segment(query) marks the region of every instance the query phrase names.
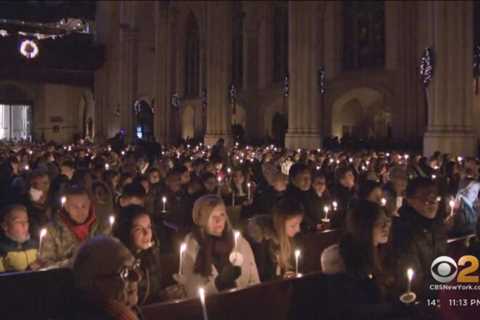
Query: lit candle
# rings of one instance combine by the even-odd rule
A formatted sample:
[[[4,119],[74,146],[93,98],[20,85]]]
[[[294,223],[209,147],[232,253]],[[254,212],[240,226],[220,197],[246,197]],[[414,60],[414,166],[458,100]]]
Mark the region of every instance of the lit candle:
[[[110,168],[109,164],[107,162],[105,165],[105,170],[109,170]]]
[[[351,158],[349,158],[349,163],[352,163],[353,161],[353,159]]]
[[[39,251],[41,251],[42,242],[44,237],[45,237],[47,233],[47,229],[46,228],[42,228],[40,231],[39,238]]]
[[[324,222],[330,222],[330,219],[328,217],[329,208],[328,206],[324,206],[325,217],[321,220]]]
[[[205,290],[203,287],[199,287],[198,292],[200,299],[202,307],[203,318],[204,320],[208,320],[207,309],[206,310],[205,294]]]
[[[238,245],[238,240],[240,236],[240,232],[238,231],[234,231],[234,251],[237,251]]]
[[[431,178],[432,176],[432,180],[435,180],[436,179],[436,175],[434,174],[432,174]]]
[[[25,164],[25,169],[27,172],[30,168],[28,164],[26,166]]]
[[[63,208],[66,202],[66,198],[67,197],[63,196],[61,198],[61,204],[62,208]]]
[[[247,195],[249,202],[251,199],[251,184],[249,181],[247,184]]]
[[[404,157],[405,160],[408,160],[409,159],[409,155],[407,154],[405,154]]]
[[[382,206],[386,206],[387,202],[386,198],[381,198],[381,204]]]
[[[112,213],[109,217],[109,223],[111,228],[113,228],[113,226],[115,222],[115,217]]]
[[[121,151],[122,156],[124,156],[125,155],[125,151]]]
[[[411,282],[413,278],[414,274],[414,272],[412,268],[408,268],[410,269],[407,269],[407,276],[408,280],[407,293],[410,293],[411,291]]]
[[[166,206],[167,200],[166,196],[163,196],[162,199],[162,205],[163,203],[162,208],[162,213],[165,213],[166,211]]]
[[[457,158],[458,162],[462,162],[463,160],[464,159],[460,156]]]
[[[454,214],[454,209],[455,203],[454,199],[453,199],[449,201],[449,205],[451,210],[450,211],[450,216],[453,216]]]
[[[298,249],[296,249],[295,252],[295,271],[298,276],[299,273],[299,260],[301,253],[302,252]]]
[[[389,157],[390,157],[390,153],[386,153],[386,156]]]
[[[333,201],[332,204],[334,212],[335,211],[337,210],[338,205],[337,201]]]
[[[441,202],[441,200],[442,200],[440,196],[439,195],[436,199],[437,202]]]
[[[231,169],[229,166],[227,169],[227,174],[230,175],[231,173]]]
[[[183,256],[187,246],[186,243],[182,243],[180,247],[179,264],[179,275],[182,275],[183,273]]]

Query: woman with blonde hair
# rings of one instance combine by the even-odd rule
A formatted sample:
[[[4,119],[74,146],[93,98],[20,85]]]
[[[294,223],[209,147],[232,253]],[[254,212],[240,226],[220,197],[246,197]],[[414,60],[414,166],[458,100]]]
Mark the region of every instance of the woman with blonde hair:
[[[253,253],[249,244],[240,234],[235,235],[228,218],[223,200],[217,195],[210,194],[201,197],[195,201],[192,213],[192,217],[195,227],[185,238],[186,250],[183,254],[183,263],[179,274],[175,275],[175,279],[185,287],[188,296],[192,297],[197,295],[199,286],[204,287],[207,293],[214,293],[224,290],[236,288],[242,288],[259,283],[259,277]]]
[[[258,216],[252,219],[249,225],[249,236],[252,240],[252,244],[260,275],[261,281],[266,281],[281,277],[290,277],[295,275],[294,254],[296,247],[293,239],[296,234],[300,232],[300,226],[304,216],[304,209],[301,203],[293,198],[288,197],[280,199],[273,209],[273,214],[268,216]]]

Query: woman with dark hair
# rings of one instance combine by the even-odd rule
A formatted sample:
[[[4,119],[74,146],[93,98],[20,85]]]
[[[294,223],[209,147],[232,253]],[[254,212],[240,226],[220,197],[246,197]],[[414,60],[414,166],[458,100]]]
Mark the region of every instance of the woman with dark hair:
[[[404,312],[403,307],[396,296],[393,304],[387,303],[387,288],[392,286],[392,279],[385,268],[380,253],[380,246],[388,243],[389,239],[391,220],[387,215],[385,209],[376,203],[360,200],[347,217],[346,233],[340,242],[325,249],[321,256],[321,262],[322,270],[325,274],[332,275],[332,290],[329,295],[333,310],[342,310],[340,318],[375,319]]]
[[[249,237],[251,238],[261,280],[266,281],[281,277],[290,277],[295,275],[294,255],[295,245],[293,238],[300,232],[300,228],[304,215],[304,209],[301,203],[297,199],[287,197],[282,199],[274,206],[271,216],[258,216],[252,219],[249,225]]]
[[[382,184],[376,181],[368,180],[366,180],[359,185],[358,196],[359,200],[364,200],[372,202],[381,205],[381,200],[383,197],[383,193]]]
[[[231,227],[223,200],[217,195],[208,194],[195,201],[192,213],[193,221],[196,225],[193,231],[185,237],[186,250],[183,257],[183,266],[180,274],[175,276],[177,282],[184,285],[189,297],[197,296],[199,286],[204,286],[207,293],[213,293],[232,288],[242,288],[259,283],[257,268],[252,250],[248,242],[239,234],[235,235]]]
[[[167,296],[164,290],[161,268],[159,258],[159,249],[158,242],[152,228],[152,224],[150,216],[143,207],[136,205],[131,205],[121,209],[120,213],[113,229],[113,236],[117,237],[132,253],[136,259],[140,260],[140,265],[142,277],[138,284],[139,296],[139,304],[141,305],[159,301],[166,300]]]

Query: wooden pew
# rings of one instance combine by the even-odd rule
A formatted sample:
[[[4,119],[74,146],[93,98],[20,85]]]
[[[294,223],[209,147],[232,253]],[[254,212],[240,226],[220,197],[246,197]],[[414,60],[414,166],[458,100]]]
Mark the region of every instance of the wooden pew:
[[[324,275],[318,273],[297,278],[285,280],[279,280],[261,284],[240,290],[232,290],[212,295],[206,297],[206,306],[209,319],[220,320],[237,320],[274,319],[278,320],[297,319],[303,319],[300,312],[292,308],[292,301],[301,302],[301,301],[308,302],[307,296],[311,296],[311,284],[324,280]],[[193,299],[179,300],[145,306],[142,310],[146,320],[152,320],[156,319],[167,320],[186,320],[201,319],[202,315],[202,309],[200,301],[197,297]],[[319,306],[320,301],[317,301],[315,307]],[[319,287],[319,292],[324,292]]]
[[[300,235],[298,238],[298,243],[302,251],[302,259],[300,265],[300,272],[305,273],[317,272],[321,271],[320,257],[324,249],[334,244],[339,242],[342,234],[340,230],[327,230],[319,232],[311,233]]]
[[[0,274],[0,315],[0,319],[4,320],[11,319],[49,319],[58,317],[63,315],[69,310],[73,285],[73,275],[69,269],[55,269],[46,271],[28,272]]]

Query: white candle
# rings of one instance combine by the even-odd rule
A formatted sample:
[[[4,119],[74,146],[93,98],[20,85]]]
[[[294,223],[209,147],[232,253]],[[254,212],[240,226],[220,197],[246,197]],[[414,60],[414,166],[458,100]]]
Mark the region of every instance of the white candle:
[[[328,222],[331,220],[328,217],[329,208],[328,206],[324,206],[325,218],[322,219],[323,222]]]
[[[450,211],[450,215],[453,216],[454,214],[454,210],[455,202],[453,199],[449,201]]]
[[[295,271],[298,276],[299,273],[299,260],[301,253],[302,252],[298,249],[296,249],[295,252]]]
[[[382,206],[386,206],[387,202],[386,198],[381,198],[381,204]]]
[[[112,213],[109,217],[109,223],[111,228],[113,228],[113,226],[115,222],[115,217]]]
[[[40,231],[39,238],[39,251],[41,251],[42,242],[44,237],[45,237],[47,233],[47,229],[46,228],[42,228]]]
[[[238,231],[234,231],[234,251],[237,251],[238,245],[238,240],[240,236],[240,232]]]
[[[179,274],[182,275],[183,273],[183,256],[187,246],[186,243],[182,243],[180,247],[179,264]]]
[[[206,309],[205,294],[205,290],[203,287],[199,287],[198,292],[200,299],[202,307],[203,318],[204,320],[208,320],[207,310]]]
[[[338,205],[337,201],[333,201],[332,204],[334,212],[335,211],[337,210]]]
[[[251,184],[249,181],[247,184],[247,193],[248,199],[250,202],[251,198]]]
[[[166,204],[167,200],[166,196],[163,196],[162,199],[162,205],[163,203],[162,208],[162,213],[165,213],[166,211]]]
[[[408,268],[410,269],[407,269],[407,274],[408,282],[407,293],[411,292],[411,282],[413,278],[414,274],[414,272],[412,268]]]

